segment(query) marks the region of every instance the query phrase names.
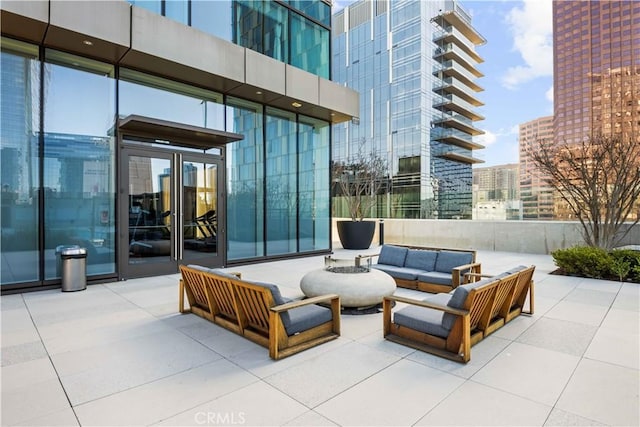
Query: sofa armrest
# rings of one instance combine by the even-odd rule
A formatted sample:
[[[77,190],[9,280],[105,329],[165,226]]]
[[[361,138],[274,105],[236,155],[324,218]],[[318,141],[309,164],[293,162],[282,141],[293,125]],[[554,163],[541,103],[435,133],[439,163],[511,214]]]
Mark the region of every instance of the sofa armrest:
[[[339,296],[336,294],[328,294],[290,302],[276,306],[270,308],[271,311],[278,313],[304,306],[314,304],[321,302],[333,302],[337,300],[339,303]]]
[[[460,282],[461,276],[463,271],[470,270],[469,273],[474,274],[481,274],[481,263],[477,262],[468,264],[458,266],[452,269],[452,288],[454,289],[458,287],[461,283]],[[464,277],[463,282],[464,284]]]

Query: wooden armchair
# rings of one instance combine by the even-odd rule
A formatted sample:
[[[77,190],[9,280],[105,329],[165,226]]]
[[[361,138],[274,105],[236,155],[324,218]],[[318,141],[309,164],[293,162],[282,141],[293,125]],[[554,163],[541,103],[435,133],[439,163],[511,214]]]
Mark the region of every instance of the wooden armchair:
[[[488,278],[474,283],[459,286],[452,294],[438,294],[421,301],[396,296],[386,297],[383,302],[383,334],[386,339],[452,360],[467,363],[470,359],[471,346],[481,340],[484,336],[480,325],[489,324],[491,312],[500,280]],[[409,303],[409,306],[392,313],[393,302]]]

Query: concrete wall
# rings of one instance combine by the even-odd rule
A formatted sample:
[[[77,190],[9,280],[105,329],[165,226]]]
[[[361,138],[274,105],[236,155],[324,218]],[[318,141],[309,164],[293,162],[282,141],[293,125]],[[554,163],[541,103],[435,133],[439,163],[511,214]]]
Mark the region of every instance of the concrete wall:
[[[402,219],[384,219],[384,242],[440,247],[463,248],[523,253],[548,254],[554,250],[584,244],[581,232],[581,225],[577,222],[553,221],[488,221],[466,220],[424,220]],[[640,223],[631,230],[622,244],[640,244]],[[335,223],[343,218],[334,218],[332,224],[333,247],[341,247]],[[379,243],[379,227],[376,227],[373,246]]]

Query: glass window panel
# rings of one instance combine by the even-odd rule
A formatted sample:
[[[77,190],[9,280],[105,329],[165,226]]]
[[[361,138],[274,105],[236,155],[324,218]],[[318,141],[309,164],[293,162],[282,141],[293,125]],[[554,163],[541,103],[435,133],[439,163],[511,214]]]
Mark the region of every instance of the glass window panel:
[[[326,26],[330,26],[331,14],[331,6],[328,4],[321,1],[297,0],[289,0],[289,4],[293,7],[297,9],[301,12],[314,19]]]
[[[267,255],[295,253],[297,248],[297,205],[296,201],[297,189],[296,140],[296,123],[294,114],[267,107],[266,126],[266,192],[268,196],[266,200],[267,246]]]
[[[290,55],[290,64],[324,78],[329,79],[329,31],[316,24],[315,24],[292,12],[291,11],[290,16],[291,35],[290,46],[291,51]]]
[[[191,26],[201,30],[207,33],[228,41],[233,41],[232,34],[233,29],[232,6],[233,1],[227,0],[220,0],[216,1],[204,0],[192,0],[191,5]]]
[[[45,63],[44,136],[44,189],[45,237],[45,280],[60,277],[56,267],[55,249],[59,245],[77,244],[87,249],[87,275],[115,273],[115,153],[114,122],[115,112],[115,82],[112,68],[104,64],[48,50],[45,56],[56,60],[56,64]],[[68,66],[59,65],[65,58],[70,60]]]
[[[298,180],[299,204],[299,248],[300,252],[316,250],[329,249],[330,245],[329,235],[330,229],[330,197],[329,144],[331,127],[329,123],[312,118],[300,116],[299,123],[299,176]]]
[[[165,120],[220,130],[224,130],[224,107],[222,103],[222,95],[214,92],[127,69],[121,69],[120,74],[119,113],[121,118],[131,114],[135,114]]]
[[[1,238],[0,244],[2,248],[3,266],[0,270],[0,284],[5,285],[39,280],[38,273],[39,258],[38,239],[38,205],[37,190],[39,186],[37,169],[38,165],[39,108],[40,96],[40,63],[37,59],[38,47],[2,38],[0,94],[0,135],[2,143],[0,150],[0,174],[1,196],[0,200]],[[12,267],[5,269],[5,262]]]
[[[266,2],[263,21],[263,53],[273,58],[283,62],[288,63],[288,12],[286,8],[274,2]]]
[[[262,107],[258,104],[233,98],[227,98],[227,126],[225,130],[245,135],[243,140],[227,145],[227,259],[234,260],[264,256],[264,219],[263,126]]]
[[[235,30],[233,34],[233,42],[239,45],[261,53],[263,52],[263,33],[262,28],[263,14],[262,10],[264,2],[258,2],[243,0],[235,1],[234,18]]]

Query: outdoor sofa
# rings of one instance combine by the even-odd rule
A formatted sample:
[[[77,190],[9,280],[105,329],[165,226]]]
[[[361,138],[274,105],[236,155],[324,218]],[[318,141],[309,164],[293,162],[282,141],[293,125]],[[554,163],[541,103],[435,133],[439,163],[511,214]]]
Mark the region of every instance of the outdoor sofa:
[[[370,267],[383,271],[393,277],[399,287],[413,289],[433,293],[447,293],[464,283],[465,273],[481,274],[481,264],[476,261],[476,251],[472,250],[449,249],[384,244],[379,254],[367,255],[361,255],[357,257],[356,263],[362,264],[367,258],[377,257],[377,262]]]
[[[295,301],[283,297],[276,285],[242,280],[239,274],[230,274],[218,269],[210,269],[200,266],[180,266],[182,276],[179,291],[179,312],[184,313],[191,312],[257,343],[268,348],[270,357],[274,359],[280,359],[339,337],[340,333],[340,301],[338,295],[331,294]],[[189,309],[184,308],[184,298],[185,292],[189,303]],[[317,305],[324,302],[328,307]]]
[[[383,335],[386,339],[452,360],[467,363],[470,359],[472,346],[522,313],[533,314],[533,274],[535,266],[520,266],[493,277],[470,278],[473,282],[459,286],[450,293],[432,295],[422,300],[417,300],[396,296],[385,297],[383,301]],[[408,305],[392,312],[397,303],[404,303]],[[529,312],[524,311],[524,305],[529,296]]]

